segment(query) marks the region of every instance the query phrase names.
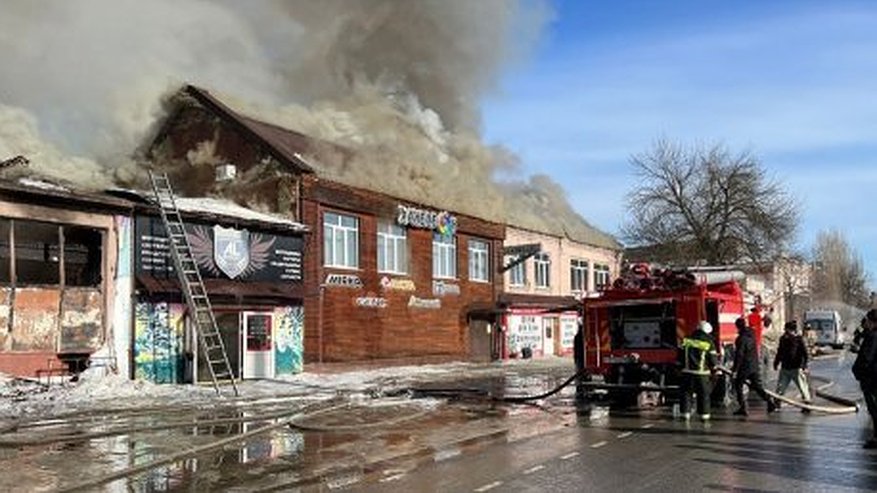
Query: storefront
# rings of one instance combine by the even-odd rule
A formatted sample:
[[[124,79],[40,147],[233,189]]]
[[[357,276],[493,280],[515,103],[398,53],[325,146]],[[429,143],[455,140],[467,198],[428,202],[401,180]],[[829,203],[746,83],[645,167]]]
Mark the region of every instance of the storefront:
[[[575,310],[576,300],[571,297],[532,297],[504,294],[500,299],[500,305],[506,306],[501,326],[503,327],[505,336],[502,354],[504,358],[540,357],[549,356],[571,356],[573,351],[573,339],[578,329],[579,313]]]
[[[112,197],[78,191],[33,179],[22,179],[17,182],[0,182],[0,372],[31,377],[57,374],[83,368],[93,353],[103,347],[107,348],[105,364],[119,365],[121,371],[126,370],[125,351],[120,352],[117,364],[111,335],[117,279],[117,248],[119,229],[132,208],[130,203]]]
[[[190,199],[181,199],[178,203],[182,209],[189,207],[191,217],[184,219],[193,254],[200,268],[235,377],[245,379],[273,378],[301,372],[303,361],[304,306],[302,292],[304,229],[301,225],[266,215],[261,222],[232,217],[208,216],[198,211],[211,209]],[[186,309],[173,267],[162,222],[159,216],[140,214],[135,217],[135,270],[137,283],[134,324],[134,347],[136,378],[159,382],[209,382],[209,373],[195,332],[185,315]]]

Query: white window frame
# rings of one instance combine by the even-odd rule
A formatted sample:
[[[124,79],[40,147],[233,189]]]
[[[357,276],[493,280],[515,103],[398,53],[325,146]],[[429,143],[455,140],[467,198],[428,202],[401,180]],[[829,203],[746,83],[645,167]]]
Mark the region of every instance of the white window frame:
[[[519,263],[508,269],[508,283],[509,287],[525,287],[527,284],[526,265],[526,261]],[[505,260],[507,265],[519,257],[514,256],[508,256]]]
[[[535,288],[546,289],[551,287],[551,261],[549,255],[543,251],[534,256],[535,278]]]
[[[594,264],[594,280],[595,290],[600,290],[601,288],[609,286],[611,282],[610,266],[603,264]]]
[[[408,271],[408,258],[407,231],[404,227],[388,221],[382,221],[378,223],[377,238],[377,268],[380,273],[407,275]]]
[[[448,236],[433,232],[433,277],[437,279],[456,279],[457,275],[457,241],[456,236]]]
[[[468,239],[469,271],[469,280],[476,282],[490,282],[490,244],[487,240],[475,238]]]
[[[326,211],[323,215],[323,246],[324,266],[333,268],[354,269],[359,269],[359,218],[355,216],[341,213]],[[335,248],[339,237],[343,247],[340,252]],[[353,226],[344,225],[344,219],[353,219]]]
[[[578,293],[582,293],[587,292],[589,285],[589,268],[590,264],[587,260],[579,259],[570,259],[570,286],[571,292]]]

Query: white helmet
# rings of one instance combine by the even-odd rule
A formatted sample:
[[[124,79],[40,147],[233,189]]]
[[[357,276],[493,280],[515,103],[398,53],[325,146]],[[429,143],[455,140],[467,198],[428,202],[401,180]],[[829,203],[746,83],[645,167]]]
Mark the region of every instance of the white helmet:
[[[697,328],[707,334],[711,334],[713,330],[712,326],[709,322],[705,321],[700,321]]]

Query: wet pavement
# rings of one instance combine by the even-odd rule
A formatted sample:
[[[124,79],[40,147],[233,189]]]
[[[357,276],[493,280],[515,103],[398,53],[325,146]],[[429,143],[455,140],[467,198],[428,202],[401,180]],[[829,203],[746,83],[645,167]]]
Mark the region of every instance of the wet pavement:
[[[253,399],[210,406],[199,404],[72,414],[56,419],[33,421],[13,432],[0,433],[0,491],[53,491],[84,484],[87,490],[123,491],[338,491],[665,491],[868,491],[877,489],[877,454],[861,451],[865,415],[807,416],[789,408],[769,417],[758,407],[747,421],[720,414],[708,425],[675,421],[666,407],[611,413],[602,402],[577,407],[571,387],[548,399],[525,405],[511,405],[492,401],[487,396],[533,395],[549,390],[570,376],[568,361],[502,367],[402,382],[386,380],[364,393]],[[849,376],[849,357],[821,359],[814,371],[837,381],[831,391],[855,397],[857,388]]]
[[[747,420],[721,412],[708,424],[675,420],[667,409],[633,412],[608,412],[598,406],[584,409],[574,427],[526,440],[496,445],[476,455],[448,460],[407,471],[392,471],[346,489],[359,492],[406,491],[439,492],[533,491],[742,491],[747,492],[824,491],[877,491],[877,452],[860,449],[870,429],[866,412],[853,415],[806,415],[789,407],[768,416],[764,407],[753,402],[753,410]],[[814,372],[838,382],[832,388],[833,393],[854,397],[858,388],[849,375],[850,357],[824,359],[814,363]],[[326,487],[314,487],[305,491],[327,491]]]

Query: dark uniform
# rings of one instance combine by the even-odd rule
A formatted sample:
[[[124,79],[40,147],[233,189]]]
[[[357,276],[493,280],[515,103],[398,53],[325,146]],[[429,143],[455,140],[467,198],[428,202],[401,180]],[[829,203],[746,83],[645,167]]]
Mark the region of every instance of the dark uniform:
[[[734,386],[739,408],[734,414],[746,416],[748,412],[746,399],[743,387],[748,382],[749,388],[754,391],[767,402],[769,414],[776,409],[776,404],[766,393],[763,387],[759,369],[759,361],[754,333],[752,329],[746,326],[744,319],[740,318],[736,320],[735,324],[738,330],[738,336],[735,342],[735,354],[733,370],[735,374]]]
[[[860,384],[868,411],[871,417],[873,426],[877,426],[877,332],[873,326],[877,321],[877,312],[870,310],[867,316],[870,327],[863,333],[861,345],[851,371]],[[877,430],[874,430],[875,436],[865,443],[865,448],[877,448]]]

